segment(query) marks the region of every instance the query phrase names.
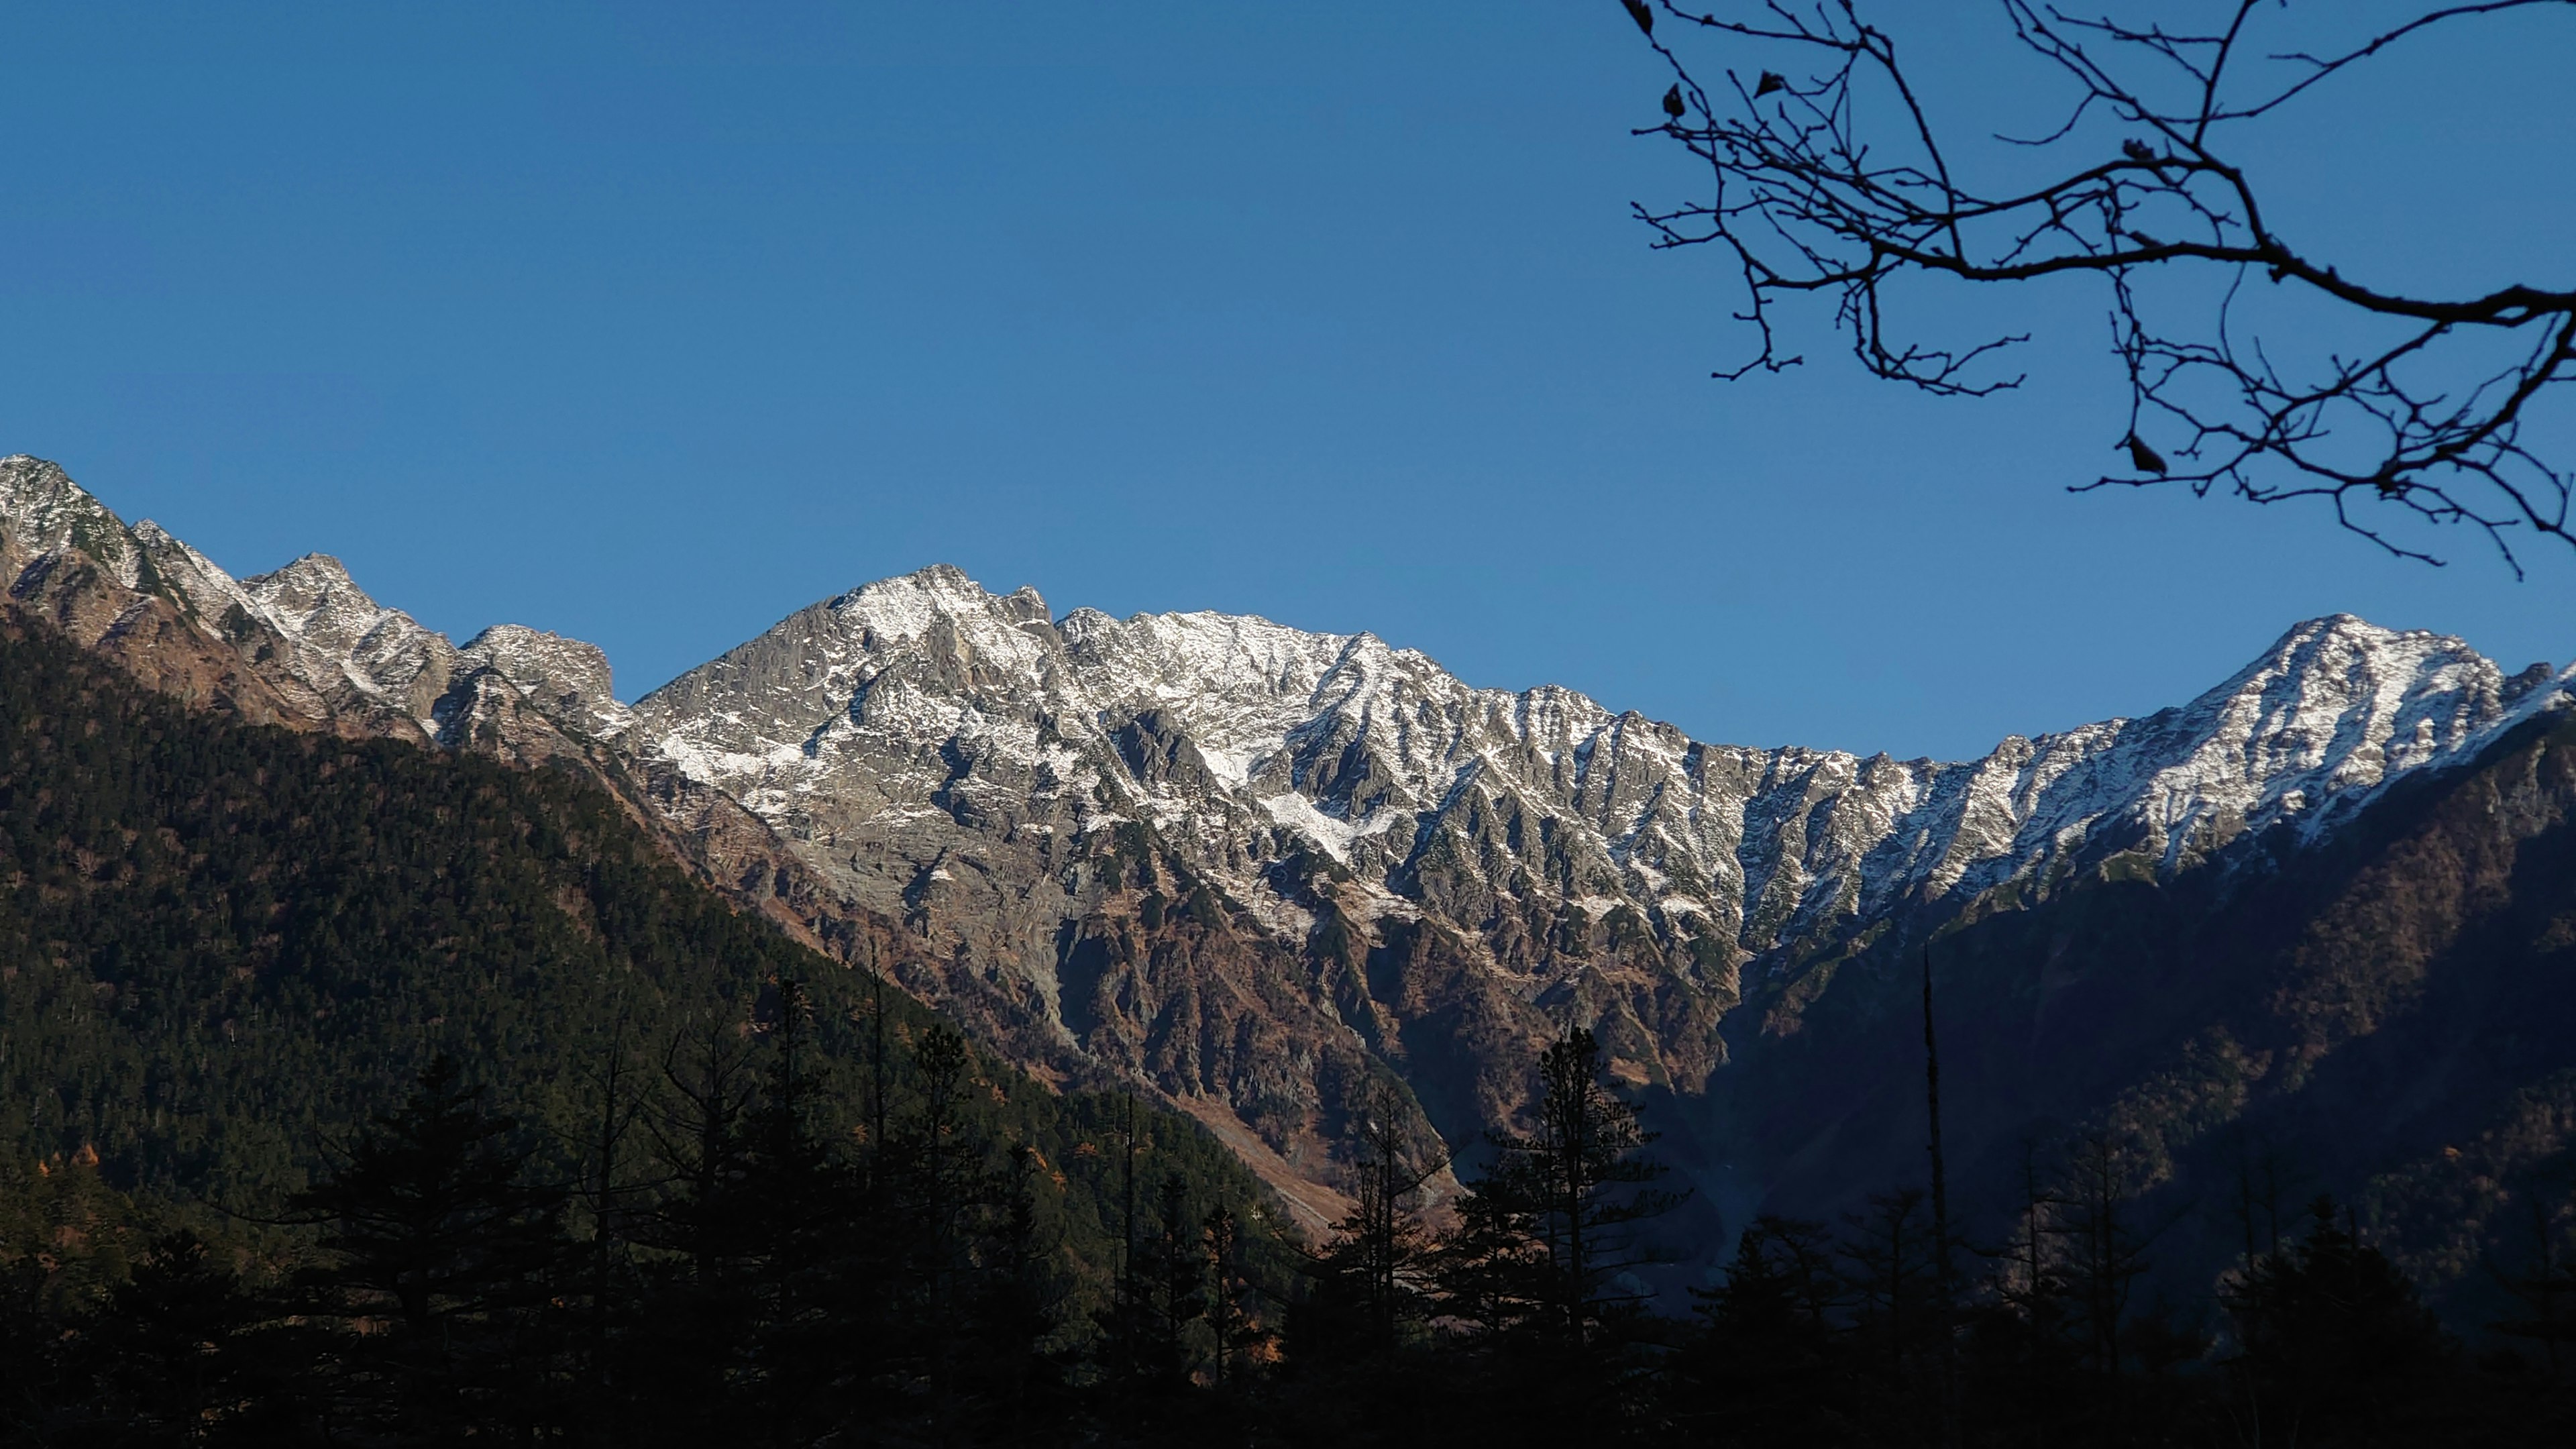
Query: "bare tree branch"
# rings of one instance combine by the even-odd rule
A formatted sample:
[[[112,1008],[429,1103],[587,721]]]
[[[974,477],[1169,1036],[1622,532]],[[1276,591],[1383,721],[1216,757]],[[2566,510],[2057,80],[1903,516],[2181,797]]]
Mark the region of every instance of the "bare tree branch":
[[[1998,284],[2097,274],[2109,284],[2113,345],[2129,376],[2128,471],[2073,485],[2078,489],[2175,483],[2264,503],[2324,498],[2342,525],[2400,556],[2441,562],[2391,535],[2366,504],[2481,531],[2519,575],[2512,530],[2570,542],[2571,475],[2524,445],[2522,427],[2547,389],[2576,379],[2576,287],[2516,283],[2469,296],[2420,295],[2367,284],[2274,228],[2236,155],[2245,125],[2435,27],[2541,6],[2576,13],[2576,0],[2499,0],[2429,9],[2348,49],[2249,51],[2287,4],[2229,0],[2224,24],[2193,31],[2074,16],[2037,0],[1997,0],[2015,43],[2075,86],[2063,121],[2032,140],[1998,136],[1998,158],[2063,156],[2064,165],[2041,183],[1984,189],[1961,168],[1886,32],[1862,17],[1862,0],[1748,0],[1730,13],[1695,13],[1663,0],[1664,39],[1639,26],[1675,74],[1683,112],[1637,131],[1683,145],[1708,171],[1707,196],[1672,208],[1636,207],[1662,247],[1718,247],[1743,279],[1756,352],[1721,379],[1796,366],[1774,308],[1799,294],[1832,296],[1835,324],[1870,374],[1940,395],[1985,396],[2024,380],[1986,369],[2019,335],[1948,347],[1915,340],[1889,321],[1891,290],[1912,276]],[[2259,310],[2319,304],[2384,335],[2362,352],[2277,366],[2247,314],[2249,277],[2270,289]],[[1736,66],[1704,86],[1680,48],[1714,42]]]

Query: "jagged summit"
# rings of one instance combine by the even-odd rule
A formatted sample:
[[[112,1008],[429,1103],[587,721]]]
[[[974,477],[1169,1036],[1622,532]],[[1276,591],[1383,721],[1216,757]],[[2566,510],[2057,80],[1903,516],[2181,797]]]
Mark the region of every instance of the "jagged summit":
[[[367,597],[357,586],[342,561],[328,553],[310,552],[267,574],[250,576],[243,581],[279,589],[300,589],[318,593],[336,590],[354,594],[363,599]]]
[[[588,732],[610,736],[625,726],[630,714],[614,695],[612,669],[604,652],[596,645],[519,625],[499,623],[477,634],[458,651],[461,659],[493,670],[551,714],[582,723]]]
[[[337,557],[313,552],[270,572],[238,579],[150,520],[129,527],[51,462],[21,455],[0,459],[0,554],[6,554],[14,594],[44,600],[58,621],[85,642],[106,643],[144,631],[187,627],[207,649],[241,651],[247,664],[224,689],[242,694],[255,716],[454,743],[469,725],[515,741],[509,752],[546,754],[558,747],[541,737],[562,724],[593,734],[618,728],[625,716],[609,691],[607,662],[595,647],[512,626],[496,626],[460,652],[445,636],[369,596]],[[491,697],[492,680],[503,680],[509,699]],[[96,564],[104,580],[68,564]]]
[[[2127,858],[2167,874],[2283,822],[2311,832],[2359,807],[2387,779],[2462,754],[2564,691],[2511,688],[2500,670],[2459,640],[2337,616],[2299,624],[2245,669],[2184,707],[2005,742],[1983,760],[1955,763],[1713,744],[1554,686],[1515,692],[1468,687],[1424,656],[1367,635],[1312,634],[1246,615],[1071,612],[1052,624],[1033,590],[997,596],[943,565],[852,591],[806,610],[639,702],[629,744],[735,796],[814,851],[815,864],[861,895],[897,904],[932,856],[1016,833],[1076,836],[1124,820],[1148,821],[1283,929],[1305,915],[1267,884],[1284,858],[1312,848],[1355,873],[1378,911],[1432,911],[1474,936],[1582,932],[1569,922],[1629,912],[1699,966],[1809,947],[1887,911]]]
[[[76,550],[92,559],[130,588],[134,580],[135,556],[134,544],[118,518],[52,462],[21,454],[0,458],[0,539],[33,557]]]

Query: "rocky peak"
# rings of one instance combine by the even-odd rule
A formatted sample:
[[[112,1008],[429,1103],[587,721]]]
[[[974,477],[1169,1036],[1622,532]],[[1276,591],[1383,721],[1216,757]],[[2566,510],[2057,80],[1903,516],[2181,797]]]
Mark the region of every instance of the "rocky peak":
[[[444,636],[421,626],[407,614],[380,605],[354,582],[338,558],[311,553],[275,571],[240,581],[259,615],[288,641],[293,670],[345,710],[388,709],[415,728],[433,732],[437,701],[448,689],[458,664],[456,650]]]
[[[225,674],[207,651],[233,658],[232,673],[261,681],[258,716],[422,740],[485,741],[514,758],[536,758],[572,748],[551,733],[558,724],[591,738],[622,728],[626,713],[612,695],[607,661],[597,647],[519,626],[495,626],[461,652],[443,635],[369,596],[337,557],[312,553],[269,573],[238,579],[152,521],[128,527],[52,463],[18,455],[0,460],[0,544],[17,582],[41,575],[46,607],[73,636],[102,649],[143,629],[183,628],[206,669]],[[151,623],[156,608],[176,617]]]
[[[2519,702],[2534,690],[2550,683],[2557,675],[2558,671],[2546,661],[2536,661],[2506,680],[2502,700],[2508,704]]]
[[[137,560],[133,542],[120,519],[51,462],[23,454],[0,458],[0,545],[31,560],[72,550],[90,557],[127,589],[137,584]]]
[[[2531,710],[2564,699],[2564,691],[2529,685],[2513,692],[2501,669],[2458,639],[2422,631],[2391,631],[2346,614],[2297,624],[2244,669],[2188,705],[2141,721],[2114,721],[2137,767],[2126,784],[2138,797],[2134,810],[2171,870],[2199,841],[2292,820],[2311,835],[2359,808],[2386,782],[2415,769],[2457,758]]]
[[[471,639],[458,653],[464,666],[493,670],[530,699],[544,713],[598,735],[612,734],[628,721],[628,710],[614,698],[609,660],[596,645],[519,625],[493,625]]]
[[[313,552],[269,573],[245,578],[240,583],[268,619],[291,639],[323,649],[346,653],[393,616],[355,583],[339,559]]]

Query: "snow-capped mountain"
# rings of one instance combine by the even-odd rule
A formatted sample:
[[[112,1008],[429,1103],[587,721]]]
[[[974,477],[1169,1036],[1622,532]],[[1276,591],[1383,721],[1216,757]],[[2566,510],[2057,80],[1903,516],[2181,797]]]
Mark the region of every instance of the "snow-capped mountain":
[[[1712,744],[1562,689],[1481,690],[1386,642],[1212,614],[1056,616],[1032,590],[996,595],[944,566],[871,585],[810,608],[640,701],[617,746],[704,784],[766,820],[831,891],[903,922],[945,967],[923,989],[1218,1110],[1305,1168],[1347,1085],[1391,1066],[1452,1138],[1512,1109],[1529,1050],[1566,1013],[1594,1022],[1630,1077],[1694,1091],[1726,1057],[1720,1025],[1747,1008],[1770,1033],[1791,1032],[1838,962],[1890,931],[1919,933],[1982,903],[2033,904],[2074,881],[2227,869],[2326,837],[2400,778],[2470,758],[2527,717],[2566,705],[2570,676],[2540,666],[2511,677],[2458,640],[2337,617],[2303,623],[2221,685],[2180,708],[2002,744],[1982,761],[1954,763]],[[1223,970],[1162,916],[1189,897],[1233,949]]]
[[[1968,764],[1710,744],[1563,689],[1481,690],[1374,636],[1306,633],[1253,618],[1196,613],[1112,618],[1080,609],[1055,622],[1034,591],[989,594],[953,568],[936,567],[815,605],[640,701],[620,743],[725,791],[784,832],[815,867],[888,908],[995,849],[1038,856],[1133,819],[1275,931],[1302,935],[1315,920],[1279,882],[1281,864],[1312,853],[1349,872],[1365,915],[1430,916],[1483,942],[1496,968],[1536,978],[1576,958],[1545,943],[1601,936],[1613,917],[1633,919],[1676,975],[1722,991],[1736,969],[1890,916],[2017,882],[2038,891],[2073,870],[2175,873],[2275,824],[2312,837],[2406,773],[2462,757],[2534,711],[2563,705],[2569,677],[2538,668],[2511,678],[2456,638],[2384,630],[2345,615],[2301,624],[2238,674],[2182,708],[2002,744]]]
[[[1031,589],[995,595],[948,566],[868,585],[797,614],[626,708],[596,647],[515,626],[495,626],[461,647],[369,597],[326,555],[239,580],[149,522],[128,528],[49,463],[0,459],[0,558],[17,616],[44,619],[164,687],[255,718],[533,759],[577,758],[652,819],[708,878],[849,962],[884,968],[1038,1071],[1143,1077],[1195,1112],[1291,1193],[1328,1181],[1342,1108],[1373,1083],[1400,1080],[1453,1142],[1515,1111],[1532,1051],[1567,1016],[1594,1024],[1623,1076],[1689,1093],[1703,1089],[1747,1032],[1793,1035],[1840,962],[1979,911],[2030,907],[2085,881],[2220,878],[2329,840],[2399,781],[2468,762],[2530,717],[2567,707],[2576,672],[2505,672],[2458,640],[2336,617],[2302,623],[2228,680],[2177,709],[1999,744],[1985,759],[1953,763],[1711,743],[1563,689],[1483,690],[1388,642],[1214,614],[1057,614]]]

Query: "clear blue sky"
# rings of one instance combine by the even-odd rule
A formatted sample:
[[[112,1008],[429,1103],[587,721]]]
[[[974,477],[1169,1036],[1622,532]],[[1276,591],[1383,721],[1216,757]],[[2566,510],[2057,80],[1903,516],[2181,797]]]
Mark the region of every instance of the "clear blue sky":
[[[1969,756],[1997,739],[2175,703],[2222,677],[2297,619],[2333,611],[2460,633],[2510,666],[2576,657],[2576,558],[2541,550],[2521,585],[2464,537],[2447,571],[2387,561],[2311,512],[2059,489],[2109,463],[2123,413],[2094,295],[2040,298],[2031,388],[1999,401],[1937,404],[1864,379],[1819,338],[1806,369],[1733,387],[1707,379],[1741,345],[1714,257],[1652,253],[1627,204],[1686,195],[1695,179],[1666,146],[1630,138],[1666,82],[1613,0],[1516,4],[12,6],[0,18],[0,449],[54,457],[129,518],[152,516],[241,574],[332,551],[380,598],[458,636],[510,619],[603,643],[630,698],[819,596],[939,560],[1066,608],[1235,610],[1419,647],[1480,685],[1565,684],[1719,740]],[[2571,272],[2576,159],[2564,108],[2576,21],[2557,14],[2402,73],[2411,108],[2336,96],[2268,157],[2287,206],[2390,274],[2464,264]],[[1991,12],[1962,3],[1919,46],[1944,104],[1999,106],[2027,83],[1972,43]]]

